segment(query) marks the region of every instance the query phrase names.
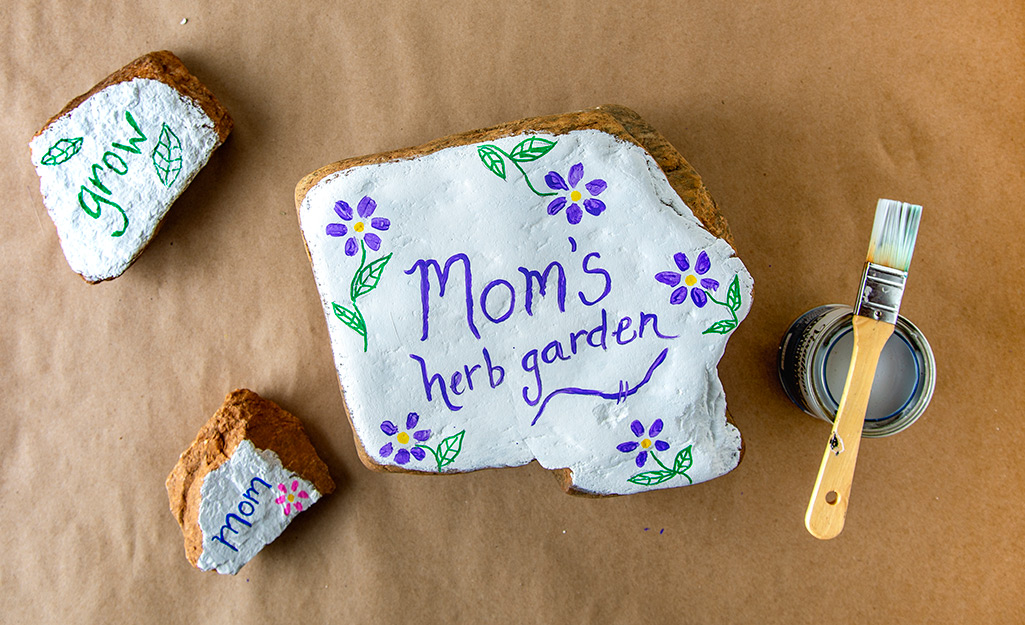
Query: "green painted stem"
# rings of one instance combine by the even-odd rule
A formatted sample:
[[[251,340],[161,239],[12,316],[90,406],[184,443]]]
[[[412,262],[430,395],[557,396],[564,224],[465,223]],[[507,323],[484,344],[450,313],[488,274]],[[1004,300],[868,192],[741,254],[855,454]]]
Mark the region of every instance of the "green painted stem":
[[[531,183],[525,171],[513,157],[502,149],[495,146],[496,149],[514,165],[521,173],[523,175],[526,182],[531,191],[537,195],[542,197],[555,195],[558,193],[554,192],[544,193],[537,191]]]
[[[665,470],[684,477],[688,480],[689,483],[693,484],[692,479],[685,472],[680,472],[668,467],[660,461],[653,451],[649,452],[652,457],[656,462],[660,466]]]
[[[435,450],[428,446],[424,445],[416,445],[413,447],[424,449],[430,452],[434,458],[436,463],[438,467],[438,471],[441,472],[442,470],[441,464],[441,460],[439,456]]]
[[[359,267],[355,273],[350,284],[350,298],[352,302],[353,312],[357,315],[360,320],[364,330],[363,334],[364,344],[364,352],[368,352],[368,332],[366,329],[366,323],[364,318],[356,303],[356,285],[358,277],[364,268],[366,263],[366,248],[364,243],[361,239],[360,243],[361,251],[361,259]]]
[[[668,467],[660,461],[653,451],[649,452],[651,456],[664,470],[676,473],[676,471]]]
[[[725,303],[718,300],[713,297],[709,291],[705,290],[707,297],[714,303],[721,306],[726,308],[730,311],[733,322],[738,320],[736,314],[730,306]]]
[[[355,307],[357,280],[360,274],[365,267],[366,261],[366,250],[364,242],[361,239],[360,244],[362,254],[360,264],[353,277],[350,283],[350,298]]]
[[[353,303],[353,310],[360,320],[364,328],[363,338],[364,340],[364,352],[366,353],[368,350],[368,333],[366,330],[366,324],[365,319],[362,314],[354,300]]]

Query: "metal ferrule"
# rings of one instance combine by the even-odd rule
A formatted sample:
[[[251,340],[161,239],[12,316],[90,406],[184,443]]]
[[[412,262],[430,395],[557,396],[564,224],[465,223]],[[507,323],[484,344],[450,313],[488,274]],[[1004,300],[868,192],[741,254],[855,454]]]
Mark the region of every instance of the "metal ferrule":
[[[896,323],[907,276],[907,272],[868,262],[865,266],[857,305],[854,310],[855,315],[865,317],[892,324]]]

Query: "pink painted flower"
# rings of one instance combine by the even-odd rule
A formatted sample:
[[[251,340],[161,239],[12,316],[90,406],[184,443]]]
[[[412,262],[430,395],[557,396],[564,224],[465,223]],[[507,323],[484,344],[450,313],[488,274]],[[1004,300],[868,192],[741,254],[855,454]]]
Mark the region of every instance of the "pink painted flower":
[[[299,490],[299,484],[297,480],[293,480],[291,484],[291,489],[289,490],[284,483],[279,483],[277,487],[282,494],[274,500],[275,502],[283,506],[283,510],[286,517],[294,509],[296,513],[303,511],[303,505],[300,499],[308,499],[310,495],[304,490]]]

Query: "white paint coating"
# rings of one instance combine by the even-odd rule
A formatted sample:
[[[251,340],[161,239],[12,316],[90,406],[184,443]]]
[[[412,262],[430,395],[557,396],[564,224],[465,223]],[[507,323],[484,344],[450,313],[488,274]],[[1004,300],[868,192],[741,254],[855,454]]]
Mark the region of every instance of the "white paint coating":
[[[628,454],[616,449],[623,442],[663,441],[671,447],[657,456],[667,465],[689,444],[694,462],[687,474],[695,483],[723,475],[739,463],[741,434],[725,420],[725,396],[715,371],[728,337],[701,332],[732,313],[719,305],[669,304],[672,287],[654,280],[657,273],[676,269],[674,253],[686,253],[693,273],[698,253],[707,251],[712,268],[699,277],[720,281],[715,298],[725,302],[728,284],[737,275],[742,304],[736,314],[741,321],[749,310],[753,280],[727,243],[704,231],[645,150],[597,130],[581,130],[558,136],[538,135],[558,143],[547,155],[522,165],[537,190],[551,192],[543,179],[550,170],[566,177],[573,164],[583,163],[585,173],[576,188],[589,198],[585,183],[600,177],[608,186],[598,197],[608,208],[598,217],[585,212],[579,224],[568,223],[565,209],[552,217],[546,209],[553,197],[537,197],[508,158],[504,180],[483,165],[476,145],[453,147],[420,158],[347,169],[324,178],[308,192],[300,208],[300,220],[327,319],[338,374],[355,430],[370,457],[380,464],[395,464],[396,449],[413,447],[400,439],[408,412],[417,412],[420,421],[407,434],[430,428],[429,447],[465,429],[461,453],[444,471],[523,465],[535,458],[546,468],[572,468],[576,488],[597,493],[629,493],[688,484],[681,475],[651,487],[627,481],[642,471],[661,470],[649,454],[642,470],[635,463],[640,448]],[[349,235],[359,216],[344,222],[332,209],[338,199],[354,209],[365,194],[377,201],[374,216],[391,220],[379,252],[369,252],[369,260],[393,253],[376,289],[357,299],[368,329],[367,352],[360,337],[333,313],[333,303],[351,306],[350,287],[361,257],[344,254],[345,237],[326,236],[328,224],[346,223]],[[536,424],[531,426],[540,406],[526,402],[538,396],[527,353],[550,345],[559,340],[567,360],[541,365],[543,396],[567,386],[616,394],[622,381],[635,388],[665,349],[666,359],[654,369],[649,383],[623,401],[576,393],[553,396]],[[430,273],[429,338],[422,340],[423,319],[418,258],[440,261],[464,252],[471,261],[475,323],[480,339],[468,329],[462,262],[454,263],[445,297],[439,297],[437,274]],[[566,272],[565,313],[558,310],[554,279],[545,298],[535,292],[534,315],[524,312],[525,279],[519,268],[541,271],[557,260]],[[500,323],[489,322],[479,308],[483,288],[497,278],[508,281],[515,291],[512,315]],[[454,371],[462,371],[461,395],[448,394],[457,411],[446,408],[434,383],[432,402],[427,400],[420,366],[410,355],[422,356],[430,373],[441,373],[449,384]],[[612,334],[621,318],[631,317],[631,326],[621,337],[627,342],[642,312],[657,315],[659,331],[673,339],[658,338],[648,324],[644,337],[619,345]],[[608,321],[607,349],[589,347],[578,337],[578,353],[571,354],[572,333],[598,327],[605,309]],[[483,349],[505,372],[505,380],[493,389],[483,368],[472,373],[473,391],[464,385],[466,368],[483,364]],[[488,295],[487,308],[496,319],[509,309],[508,287],[499,284]],[[593,252],[588,269],[607,269],[613,283],[609,295],[593,306],[584,305],[578,292],[592,302],[603,292],[604,277],[583,271],[585,256]],[[429,452],[423,461],[413,458],[403,467],[423,471],[439,471]],[[508,153],[526,137],[518,135],[493,142]],[[650,438],[647,431],[657,418],[664,422],[662,433]],[[630,429],[632,421],[639,420],[646,430],[639,438]],[[400,432],[389,436],[380,425],[389,419]],[[390,442],[392,454],[381,453]]]
[[[283,504],[276,503],[275,499],[282,495],[281,484],[292,495],[292,482],[298,482],[293,497],[302,504],[303,511],[322,497],[311,483],[295,476],[284,468],[274,451],[256,449],[250,440],[246,439],[239,443],[231,457],[222,465],[205,476],[201,489],[201,501],[198,521],[203,535],[203,548],[197,564],[202,571],[214,569],[223,574],[234,574],[266,545],[276,539],[298,513],[292,506],[286,516]],[[305,492],[309,498],[297,497],[299,492]],[[269,488],[256,479],[269,484]]]
[[[95,94],[54,122],[30,142],[32,161],[40,178],[41,193],[48,212],[55,225],[66,258],[72,269],[91,282],[117,277],[128,267],[154,235],[157,227],[171,205],[205,164],[220,141],[212,121],[195,102],[164,83],[149,79],[135,79],[112,85]],[[152,156],[165,123],[180,138],[182,169],[171,186],[162,184],[153,165]],[[80,151],[61,165],[44,165],[41,160],[58,140],[82,138]],[[79,195],[83,186],[119,205],[129,220],[122,236],[111,236],[123,227],[124,219],[113,206],[101,203],[98,217],[89,216],[97,204],[87,192],[84,196],[89,212],[80,204]],[[126,110],[130,113],[147,138],[132,145],[129,140],[138,135],[126,119]],[[113,147],[112,143],[138,148],[139,154]],[[107,193],[89,181],[94,173]]]

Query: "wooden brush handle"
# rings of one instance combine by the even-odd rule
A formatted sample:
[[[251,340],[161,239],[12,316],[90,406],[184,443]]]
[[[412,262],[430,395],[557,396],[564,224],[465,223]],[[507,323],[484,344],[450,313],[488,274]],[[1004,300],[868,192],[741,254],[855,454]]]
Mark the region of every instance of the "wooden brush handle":
[[[880,353],[894,330],[894,325],[859,316],[853,316],[854,345],[850,367],[830,438],[825,450],[805,518],[806,527],[813,536],[820,539],[831,539],[840,533],[843,528],[868,403]]]

